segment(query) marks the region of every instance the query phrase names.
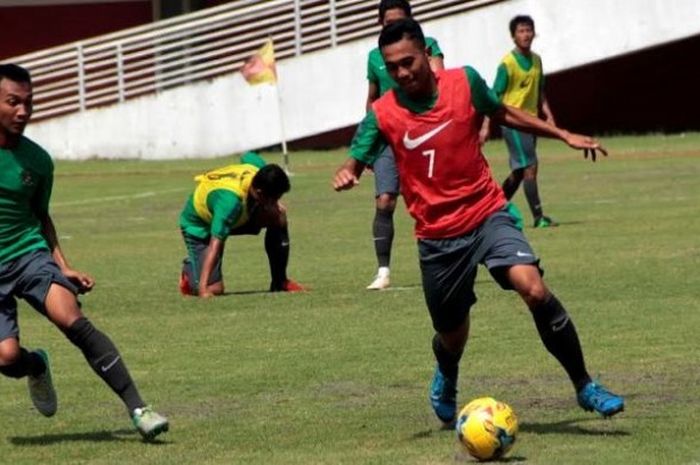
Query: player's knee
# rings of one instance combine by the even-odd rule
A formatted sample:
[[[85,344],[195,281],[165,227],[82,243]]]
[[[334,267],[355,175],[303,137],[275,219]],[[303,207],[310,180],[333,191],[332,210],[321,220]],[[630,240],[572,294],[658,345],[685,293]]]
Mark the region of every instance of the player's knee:
[[[0,345],[0,371],[7,376],[11,376],[5,373],[4,369],[10,367],[18,362],[20,358],[20,350],[18,345]]]
[[[537,165],[531,165],[525,169],[522,176],[524,180],[535,180],[537,175]]]
[[[397,200],[396,195],[387,193],[383,193],[377,197],[376,204],[377,209],[389,214],[393,213],[396,207]]]
[[[530,309],[536,308],[545,302],[548,298],[550,294],[544,283],[540,278],[535,280],[530,280],[525,283],[521,284],[517,291]]]

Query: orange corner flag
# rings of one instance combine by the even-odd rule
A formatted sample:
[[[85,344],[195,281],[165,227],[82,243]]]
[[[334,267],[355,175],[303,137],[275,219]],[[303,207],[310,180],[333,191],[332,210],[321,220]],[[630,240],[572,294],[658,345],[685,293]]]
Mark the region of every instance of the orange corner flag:
[[[264,45],[252,56],[246,61],[241,69],[242,75],[250,85],[266,83],[276,83],[277,78],[276,73],[274,47],[272,40],[268,39]]]

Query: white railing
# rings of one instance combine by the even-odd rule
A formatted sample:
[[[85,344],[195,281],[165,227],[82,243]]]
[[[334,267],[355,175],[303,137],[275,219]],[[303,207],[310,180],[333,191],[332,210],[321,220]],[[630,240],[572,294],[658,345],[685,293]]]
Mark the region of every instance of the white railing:
[[[35,97],[34,119],[38,120],[117,103],[139,96],[237,71],[248,57],[270,36],[274,41],[277,61],[378,34],[377,0],[237,0],[220,6],[158,22],[5,60],[25,66],[32,72]],[[416,18],[421,21],[427,21],[506,0],[413,0],[411,4]]]

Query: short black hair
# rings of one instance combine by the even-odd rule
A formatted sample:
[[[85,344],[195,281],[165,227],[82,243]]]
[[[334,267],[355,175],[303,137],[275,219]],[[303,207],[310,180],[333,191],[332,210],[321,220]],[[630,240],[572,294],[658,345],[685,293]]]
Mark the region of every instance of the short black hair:
[[[408,18],[412,16],[411,7],[407,0],[381,0],[379,4],[379,22],[382,23],[384,19],[385,14],[387,10],[396,9],[402,9]]]
[[[31,78],[30,74],[28,70],[20,66],[15,64],[10,63],[8,64],[0,64],[0,81],[4,78],[11,80],[15,82],[23,83],[27,83],[31,84]]]
[[[267,196],[278,199],[282,197],[282,195],[289,191],[291,187],[289,179],[286,173],[279,165],[273,164],[267,164],[258,171],[253,178],[252,183],[252,187],[259,189]]]
[[[426,44],[424,34],[418,22],[411,18],[407,18],[392,23],[384,27],[381,32],[378,41],[379,48],[398,42],[404,38],[416,41],[420,45],[424,48]]]
[[[514,35],[518,25],[521,24],[529,25],[534,31],[535,27],[534,21],[532,17],[528,15],[518,15],[511,19],[509,25],[509,29],[512,37]]]

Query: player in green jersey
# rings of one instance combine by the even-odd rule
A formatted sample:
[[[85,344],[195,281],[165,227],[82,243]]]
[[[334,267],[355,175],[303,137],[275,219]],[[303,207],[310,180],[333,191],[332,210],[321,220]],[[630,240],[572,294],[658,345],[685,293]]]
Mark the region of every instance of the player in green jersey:
[[[168,430],[168,420],[151,409],[142,399],[119,352],[109,337],[94,327],[81,310],[76,294],[92,291],[95,282],[92,277],[71,267],[59,246],[54,224],[49,214],[49,203],[53,182],[53,164],[49,155],[39,146],[24,136],[23,132],[31,117],[33,92],[30,75],[25,69],[13,64],[0,65],[0,373],[11,378],[27,378],[31,400],[40,413],[48,417],[56,413],[57,401],[46,351],[41,349],[30,351],[20,345],[16,297],[22,298],[61,330],[70,341],[81,350],[92,369],[124,402],[135,426],[145,439],[151,439]]]
[[[257,154],[250,152],[242,156],[241,163],[227,166],[195,177],[197,186],[187,200],[180,216],[180,226],[189,256],[184,260],[180,281],[180,290],[183,295],[197,295],[203,299],[224,294],[222,263],[225,240],[231,235],[256,234],[266,227],[265,245],[271,272],[270,291],[298,292],[306,289],[286,276],[286,271],[289,255],[289,237],[286,210],[279,200],[290,188],[289,179],[282,168],[274,164],[268,164]]]
[[[541,59],[531,48],[535,35],[534,21],[530,16],[515,16],[510,22],[509,28],[516,47],[504,57],[498,68],[493,89],[503,103],[523,110],[536,117],[542,114],[548,123],[555,125],[555,120],[544,93],[544,78]],[[506,197],[510,199],[515,193],[522,182],[526,198],[533,216],[535,227],[550,227],[558,224],[544,214],[539,195],[537,182],[538,162],[536,152],[536,137],[537,136],[502,126],[502,131],[509,153],[511,172],[502,185]],[[486,118],[480,136],[482,143],[489,137],[490,123]]]
[[[375,182],[375,199],[376,209],[372,227],[375,251],[377,257],[378,267],[377,273],[372,282],[366,287],[370,290],[381,290],[390,286],[390,259],[394,233],[393,215],[395,210],[399,191],[399,179],[393,152],[388,146],[372,166]],[[367,68],[368,94],[366,104],[367,112],[371,109],[372,103],[389,90],[397,88],[397,85],[388,72],[379,48],[378,47],[371,50],[368,56]],[[411,17],[411,5],[405,0],[381,0],[379,4],[379,22],[382,27],[399,20]],[[443,55],[436,40],[427,36],[426,42],[431,70],[438,71],[443,69]]]

